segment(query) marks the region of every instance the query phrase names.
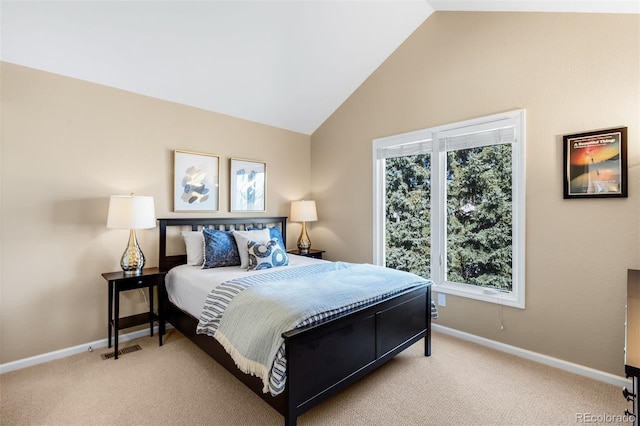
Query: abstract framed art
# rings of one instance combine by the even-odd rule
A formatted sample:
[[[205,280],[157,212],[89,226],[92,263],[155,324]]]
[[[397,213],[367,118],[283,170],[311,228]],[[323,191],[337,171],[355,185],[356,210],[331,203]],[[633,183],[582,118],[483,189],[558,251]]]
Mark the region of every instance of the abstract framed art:
[[[195,152],[174,150],[174,212],[215,212],[219,210],[219,175],[220,163],[219,156]]]
[[[627,127],[620,127],[563,136],[564,178],[564,198],[596,198],[627,197]]]
[[[266,211],[266,163],[242,159],[232,158],[230,161],[230,212],[262,212]]]

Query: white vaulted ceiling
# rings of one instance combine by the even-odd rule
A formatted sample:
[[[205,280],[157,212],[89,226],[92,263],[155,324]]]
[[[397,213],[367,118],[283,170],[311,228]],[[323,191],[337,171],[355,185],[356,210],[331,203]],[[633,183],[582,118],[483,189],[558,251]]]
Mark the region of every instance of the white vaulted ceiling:
[[[396,0],[347,1],[311,0],[269,1],[46,1],[2,0],[0,9],[1,27],[1,59],[5,61],[274,126],[307,134],[313,133],[394,50],[426,19],[436,10],[467,11],[511,11],[640,13],[639,0],[566,1]]]

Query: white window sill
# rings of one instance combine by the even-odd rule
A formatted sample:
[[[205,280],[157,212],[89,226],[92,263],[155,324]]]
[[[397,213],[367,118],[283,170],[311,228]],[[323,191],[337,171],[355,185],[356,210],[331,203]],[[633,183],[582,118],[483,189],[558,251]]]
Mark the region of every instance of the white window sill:
[[[451,282],[445,282],[445,283],[434,285],[433,291],[440,293],[448,294],[482,301],[496,304],[524,309],[524,297],[521,301],[514,292],[505,292],[493,289]]]

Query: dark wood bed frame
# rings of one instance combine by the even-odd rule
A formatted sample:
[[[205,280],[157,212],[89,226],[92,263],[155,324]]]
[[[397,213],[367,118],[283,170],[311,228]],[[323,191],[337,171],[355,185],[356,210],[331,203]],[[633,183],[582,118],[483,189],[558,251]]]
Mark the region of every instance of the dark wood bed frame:
[[[262,379],[242,373],[231,358],[216,340],[208,336],[194,333],[199,320],[171,303],[164,288],[160,289],[160,307],[164,319],[195,343],[271,406],[284,416],[286,426],[295,426],[299,416],[361,378],[424,337],[424,356],[431,356],[431,285],[401,293],[395,296],[319,324],[284,332],[287,362],[287,379],[285,391],[274,397],[262,391]],[[167,227],[178,227],[182,230],[198,230],[205,226],[220,229],[244,229],[249,226],[259,228],[278,225],[286,242],[286,217],[260,217],[256,218],[181,218],[159,219],[159,268],[164,271],[186,262],[186,255],[167,255]]]

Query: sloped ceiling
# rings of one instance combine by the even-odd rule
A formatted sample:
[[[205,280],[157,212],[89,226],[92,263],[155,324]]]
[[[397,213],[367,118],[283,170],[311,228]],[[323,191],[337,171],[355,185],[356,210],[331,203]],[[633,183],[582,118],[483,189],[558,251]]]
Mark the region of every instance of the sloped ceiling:
[[[268,1],[2,1],[0,5],[1,31],[1,59],[5,61],[274,126],[311,135],[411,33],[435,11],[512,11],[640,13],[638,0],[566,1],[395,0],[349,1],[310,0]]]

